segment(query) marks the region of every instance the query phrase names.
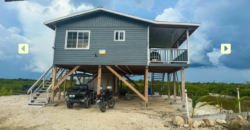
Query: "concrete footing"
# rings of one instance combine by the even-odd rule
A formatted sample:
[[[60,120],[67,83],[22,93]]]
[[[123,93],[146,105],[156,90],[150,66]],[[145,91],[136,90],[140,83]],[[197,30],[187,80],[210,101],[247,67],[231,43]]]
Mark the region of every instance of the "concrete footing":
[[[172,105],[173,104],[181,104],[181,102],[175,101],[169,103]]]
[[[141,107],[141,109],[152,110],[152,108],[150,107]]]
[[[185,108],[180,107],[176,109],[178,110],[176,111],[187,111],[187,109]]]
[[[142,105],[146,103],[144,102],[142,102]],[[151,102],[148,102],[148,104],[151,104]]]
[[[54,106],[54,107],[59,105],[57,104],[59,103],[51,103],[53,104],[48,104],[45,106]]]

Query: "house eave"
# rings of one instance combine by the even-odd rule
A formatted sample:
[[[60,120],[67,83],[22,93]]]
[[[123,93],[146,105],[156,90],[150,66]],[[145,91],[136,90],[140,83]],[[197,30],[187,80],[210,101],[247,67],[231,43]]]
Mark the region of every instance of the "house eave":
[[[55,19],[45,22],[44,23],[45,25],[54,30],[54,26],[56,23],[57,22],[69,19],[75,17],[77,17],[82,16],[87,14],[92,13],[99,11],[103,11],[115,14],[126,17],[134,19],[141,21],[148,22],[150,24],[157,26],[173,26],[186,27],[190,27],[190,26],[198,28],[201,25],[198,23],[188,23],[176,22],[160,21],[151,20],[135,16],[119,12],[103,8],[96,8],[94,9],[93,9],[77,13],[65,16]]]

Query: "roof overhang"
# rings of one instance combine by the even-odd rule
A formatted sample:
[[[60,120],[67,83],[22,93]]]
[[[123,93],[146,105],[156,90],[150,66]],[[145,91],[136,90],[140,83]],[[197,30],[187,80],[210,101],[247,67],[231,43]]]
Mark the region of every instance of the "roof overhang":
[[[199,27],[201,25],[198,23],[187,23],[177,22],[159,21],[151,20],[135,16],[119,12],[107,9],[100,7],[98,8],[97,8],[81,12],[65,16],[55,19],[45,22],[44,24],[54,30],[55,28],[56,23],[62,21],[69,19],[86,15],[92,13],[100,11],[103,11],[115,14],[126,17],[131,18],[137,20],[146,22],[150,24],[150,26],[158,27],[162,27],[181,28],[195,28],[195,29]]]

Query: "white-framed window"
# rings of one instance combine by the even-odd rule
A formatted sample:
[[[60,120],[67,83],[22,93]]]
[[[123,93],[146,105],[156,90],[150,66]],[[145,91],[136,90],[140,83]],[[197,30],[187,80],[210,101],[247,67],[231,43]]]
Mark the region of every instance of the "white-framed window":
[[[114,33],[114,41],[125,41],[125,31],[123,30],[115,30]]]
[[[89,45],[90,41],[90,30],[66,30],[65,47],[65,49],[89,49],[90,43]]]

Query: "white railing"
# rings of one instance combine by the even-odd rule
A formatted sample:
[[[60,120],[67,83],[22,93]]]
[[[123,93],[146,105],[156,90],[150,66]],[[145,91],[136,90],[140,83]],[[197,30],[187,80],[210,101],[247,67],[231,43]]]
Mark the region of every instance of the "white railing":
[[[52,67],[54,66],[50,67],[50,69],[49,69],[35,82],[27,92],[28,93],[30,93],[30,95],[28,99],[31,103],[33,96],[33,94],[37,93],[37,91],[39,91],[43,88],[44,88],[46,83],[51,82],[51,81],[47,79],[50,78],[53,72],[52,71]],[[58,78],[64,73],[65,69],[56,69],[56,81],[58,81]],[[48,93],[51,87],[51,84],[46,91],[47,93],[47,100],[49,96],[49,93]],[[42,82],[35,90],[33,89],[40,83],[38,82]]]
[[[188,61],[187,49],[183,49],[167,48],[152,48],[148,49],[150,50],[150,63],[158,62],[159,63],[172,63],[174,62],[187,63]]]
[[[31,86],[27,92],[27,95],[30,91],[32,94],[32,89],[41,81],[52,68],[54,66],[51,66],[50,69],[47,70],[35,83]]]

